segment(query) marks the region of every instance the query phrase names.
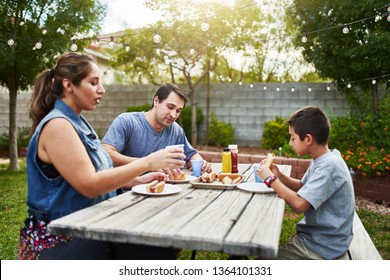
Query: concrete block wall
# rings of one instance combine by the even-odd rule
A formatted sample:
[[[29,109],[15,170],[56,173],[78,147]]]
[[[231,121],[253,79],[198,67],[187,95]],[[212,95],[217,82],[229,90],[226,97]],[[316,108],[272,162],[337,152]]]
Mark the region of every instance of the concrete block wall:
[[[286,118],[302,106],[315,105],[320,107],[329,114],[341,115],[347,112],[349,107],[344,97],[333,86],[329,92],[324,83],[260,83],[251,85],[247,84],[240,85],[236,84],[211,84],[209,111],[214,112],[220,121],[230,122],[235,129],[236,142],[240,146],[246,146],[259,147],[265,122],[272,120],[277,116]],[[110,85],[105,87],[106,91],[101,104],[92,112],[83,111],[83,115],[88,119],[99,135],[103,136],[114,118],[121,113],[126,111],[127,107],[152,103],[152,99],[158,87],[154,85]],[[17,127],[30,127],[31,123],[28,118],[27,107],[31,92],[23,92],[18,94],[17,113]],[[7,89],[0,88],[0,134],[8,132],[9,120],[9,98]],[[207,98],[206,84],[202,84],[195,93],[195,102],[202,110],[206,116]],[[205,130],[205,120],[198,128],[199,143],[203,142]],[[307,91],[310,86],[311,91]],[[294,93],[290,90],[294,88]],[[187,90],[186,86],[182,87]]]

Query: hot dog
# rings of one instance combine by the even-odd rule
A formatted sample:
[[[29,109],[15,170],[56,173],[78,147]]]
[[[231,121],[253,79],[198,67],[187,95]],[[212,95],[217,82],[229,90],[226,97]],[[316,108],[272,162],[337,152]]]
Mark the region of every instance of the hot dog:
[[[273,162],[274,162],[275,156],[273,153],[269,153],[268,152],[267,157],[264,162],[263,164],[269,168],[270,168]]]
[[[154,180],[146,186],[146,190],[151,193],[161,193],[164,189],[165,185],[165,181],[162,181]]]
[[[201,177],[202,182],[206,183],[210,183],[214,182],[217,176],[215,172],[211,172],[211,173],[204,172]]]
[[[243,176],[241,174],[233,173],[220,173],[217,175],[219,180],[225,184],[235,184],[239,182],[243,179]],[[228,178],[230,179],[227,179]]]

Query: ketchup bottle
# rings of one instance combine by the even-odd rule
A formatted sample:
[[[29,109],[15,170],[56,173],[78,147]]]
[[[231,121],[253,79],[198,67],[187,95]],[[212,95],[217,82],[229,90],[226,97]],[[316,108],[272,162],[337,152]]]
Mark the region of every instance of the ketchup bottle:
[[[238,166],[238,145],[234,144],[230,144],[232,145],[228,145],[228,147],[231,153],[231,157],[232,173],[239,173]]]

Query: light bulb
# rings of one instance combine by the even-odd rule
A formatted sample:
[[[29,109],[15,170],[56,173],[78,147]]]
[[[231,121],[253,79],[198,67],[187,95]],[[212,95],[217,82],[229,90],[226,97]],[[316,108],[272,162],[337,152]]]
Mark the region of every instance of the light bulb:
[[[291,89],[291,92],[295,92],[295,88],[293,86]]]
[[[12,38],[7,41],[7,42],[9,46],[13,46],[15,43],[13,39]]]
[[[330,91],[330,86],[328,84],[327,89],[327,91]]]
[[[35,44],[35,49],[41,49],[42,47],[42,45],[41,40]]]
[[[114,38],[112,35],[110,41],[108,44],[109,48],[111,48],[112,49],[115,45]]]
[[[280,91],[279,85],[276,90],[279,91]]]
[[[344,26],[342,30],[342,31],[344,34],[348,34],[349,32],[349,28],[346,26]]]
[[[304,44],[305,43],[307,42],[307,38],[306,35],[303,35],[301,40]]]
[[[19,24],[20,26],[24,26],[25,22],[23,21],[22,20]]]
[[[265,86],[262,88],[265,90],[268,88]]]
[[[351,88],[352,87],[350,83],[348,83],[347,86],[349,88]]]
[[[190,56],[191,55],[195,54],[195,50],[192,48],[191,47],[189,54],[190,52]]]
[[[161,36],[156,32],[153,37],[153,41],[156,43],[160,43],[161,41]]]
[[[131,48],[130,47],[127,43],[125,48],[126,52],[129,52]]]
[[[74,42],[71,46],[71,50],[73,51],[77,51],[78,47]]]
[[[250,87],[253,88],[255,86],[252,84],[250,84]]]
[[[42,32],[43,35],[47,34],[47,30],[45,29],[43,29]]]
[[[374,78],[372,81],[373,86],[374,85],[376,84],[376,80]]]
[[[206,22],[202,22],[200,27],[202,31],[206,32],[207,31],[209,30],[209,24]]]
[[[242,81],[239,81],[239,85],[241,86],[242,85]]]

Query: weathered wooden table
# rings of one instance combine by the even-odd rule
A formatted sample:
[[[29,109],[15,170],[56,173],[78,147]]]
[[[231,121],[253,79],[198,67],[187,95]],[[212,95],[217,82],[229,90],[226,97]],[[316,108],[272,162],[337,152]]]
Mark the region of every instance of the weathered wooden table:
[[[266,257],[273,257],[277,255],[285,205],[284,201],[274,193],[252,193],[240,189],[222,190],[194,188],[190,183],[178,185],[183,189],[176,194],[165,196],[150,196],[139,194],[129,191],[119,196],[53,221],[49,225],[49,231],[55,234],[65,234],[75,237],[167,247],[182,248],[194,250],[219,251],[234,255]],[[239,170],[245,177],[245,182],[254,182],[254,177],[252,164],[239,164]],[[285,174],[291,174],[291,165],[278,165]],[[221,169],[221,163],[213,163],[213,170],[218,173]]]

